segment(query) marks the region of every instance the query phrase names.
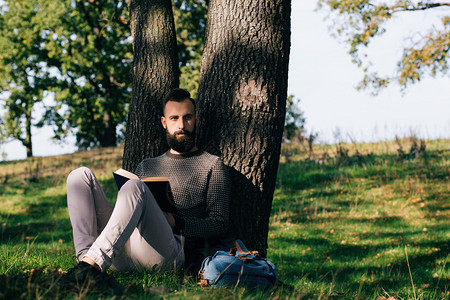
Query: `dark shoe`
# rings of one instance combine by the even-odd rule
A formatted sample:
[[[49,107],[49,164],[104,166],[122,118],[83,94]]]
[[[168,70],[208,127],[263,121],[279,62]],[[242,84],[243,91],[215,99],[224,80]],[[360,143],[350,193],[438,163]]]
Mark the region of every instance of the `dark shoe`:
[[[61,281],[63,289],[70,290],[78,291],[83,290],[87,290],[98,293],[99,292],[103,293],[104,292],[112,293],[116,294],[121,292],[121,286],[114,278],[85,262],[81,261],[72,268],[67,271],[67,273],[62,276]]]
[[[85,282],[85,281],[90,279],[94,280],[101,276],[101,271],[96,268],[85,262],[81,261],[82,262],[77,263],[74,267],[68,270],[66,274],[63,275],[62,280],[63,282],[68,283],[80,284]]]

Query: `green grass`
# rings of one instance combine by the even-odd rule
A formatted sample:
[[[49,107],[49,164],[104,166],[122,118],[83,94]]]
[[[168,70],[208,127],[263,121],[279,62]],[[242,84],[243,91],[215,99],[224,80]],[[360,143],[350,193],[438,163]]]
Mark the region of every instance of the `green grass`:
[[[311,154],[301,145],[283,145],[270,225],[268,256],[277,266],[282,284],[272,291],[258,292],[241,289],[202,289],[183,273],[111,273],[126,288],[125,296],[133,298],[222,299],[329,299],[450,299],[450,210],[450,140],[427,141],[426,150],[416,157],[409,152],[415,140],[405,139],[396,143],[317,145]],[[65,180],[70,170],[83,165],[93,168],[109,197],[114,203],[116,191],[111,172],[121,166],[122,148],[109,148],[68,155],[0,163],[0,280],[0,298],[57,298],[115,297],[109,294],[93,295],[83,291],[71,295],[59,290],[57,282],[62,270],[70,268],[75,263],[71,228],[66,207]],[[405,154],[400,155],[397,150],[401,146]]]

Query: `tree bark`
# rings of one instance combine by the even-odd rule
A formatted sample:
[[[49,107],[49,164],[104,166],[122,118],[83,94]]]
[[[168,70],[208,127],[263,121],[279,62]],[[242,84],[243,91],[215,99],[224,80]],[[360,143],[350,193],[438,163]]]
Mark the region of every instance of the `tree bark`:
[[[288,66],[290,47],[290,22],[291,0],[210,0],[209,7],[205,46],[203,54],[198,96],[198,104],[200,116],[199,133],[199,144],[208,150],[221,156],[225,164],[230,167],[232,179],[231,233],[245,241],[248,248],[254,249],[265,255],[267,248],[268,227],[279,159],[285,116],[287,91]]]
[[[113,121],[113,119],[110,112],[105,112],[103,115],[103,127],[100,133],[99,140],[101,148],[102,147],[107,147],[116,146],[117,142],[116,128],[117,128],[116,124]]]
[[[32,134],[31,130],[32,124],[32,104],[28,103],[27,103],[26,107],[25,116],[26,120],[25,121],[25,125],[26,135],[23,144],[26,148],[27,158],[29,158],[33,157],[32,140]]]
[[[131,26],[131,31],[133,39],[134,63],[132,71],[133,93],[130,105],[128,123],[126,129],[126,137],[124,151],[123,168],[133,172],[139,162],[145,158],[157,156],[167,150],[167,146],[164,130],[160,123],[160,118],[162,114],[162,99],[167,92],[179,86],[179,76],[177,50],[172,4],[170,0],[131,0],[127,1],[130,10]]]

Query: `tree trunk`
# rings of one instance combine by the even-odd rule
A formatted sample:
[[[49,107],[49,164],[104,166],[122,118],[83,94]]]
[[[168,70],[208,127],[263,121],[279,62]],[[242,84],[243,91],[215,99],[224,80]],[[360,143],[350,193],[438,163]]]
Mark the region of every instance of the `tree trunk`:
[[[116,146],[117,142],[116,127],[117,127],[115,123],[113,122],[113,118],[109,112],[103,114],[103,128],[101,134],[99,138],[100,146],[103,147],[107,147]]]
[[[156,156],[167,150],[167,146],[164,130],[159,120],[162,114],[162,99],[167,92],[179,86],[179,76],[177,50],[175,31],[171,0],[127,0],[130,11],[131,25],[131,32],[133,37],[134,63],[132,71],[132,77],[133,93],[129,111],[128,123],[126,129],[126,137],[124,150],[123,167],[128,170],[133,171],[139,162],[145,158]]]
[[[27,103],[27,105],[25,115],[26,120],[25,121],[25,125],[26,135],[23,144],[26,148],[27,158],[29,158],[33,157],[32,144],[32,135],[31,131],[32,123],[32,104]]]
[[[278,166],[285,116],[287,92],[288,65],[290,46],[290,0],[210,0],[205,45],[203,56],[198,101],[200,115],[199,134],[199,144],[222,157],[226,165],[230,167],[232,179],[232,204],[231,211],[232,233],[243,240],[249,249],[254,249],[265,255],[267,250],[268,226]]]

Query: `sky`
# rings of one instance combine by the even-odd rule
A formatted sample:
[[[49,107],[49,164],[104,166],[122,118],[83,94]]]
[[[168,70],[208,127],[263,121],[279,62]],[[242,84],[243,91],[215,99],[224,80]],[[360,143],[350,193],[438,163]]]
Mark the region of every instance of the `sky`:
[[[325,20],[326,14],[324,10],[316,11],[316,0],[292,0],[291,35],[291,47],[289,69],[288,94],[300,100],[299,107],[303,112],[306,119],[306,130],[311,133],[318,133],[318,142],[331,143],[342,140],[347,141],[368,142],[393,139],[397,136],[404,137],[415,135],[424,139],[450,138],[450,78],[427,78],[410,88],[403,94],[398,86],[393,86],[383,91],[376,97],[370,96],[368,92],[358,91],[354,88],[363,77],[363,72],[351,62],[351,58],[347,53],[346,45],[331,37],[328,29],[331,22]],[[401,53],[401,46],[405,41],[405,35],[418,31],[440,20],[439,16],[445,15],[445,11],[434,10],[415,14],[403,14],[390,22],[385,35],[373,41],[368,50],[368,54],[376,70],[381,73],[392,74]],[[57,155],[76,151],[74,137],[62,144],[55,144],[51,139],[51,130],[47,128],[38,129],[33,128],[33,150],[35,156]],[[7,160],[26,159],[26,148],[16,141],[0,146],[0,153],[5,152]]]
[[[352,62],[346,46],[330,36],[328,28],[331,23],[325,20],[326,12],[322,10],[315,13],[316,1],[293,1],[292,9],[292,46],[291,50],[288,93],[300,99],[300,107],[305,114],[307,129],[319,133],[319,139],[325,142],[333,142],[335,132],[340,132],[342,140],[371,141],[392,139],[396,136],[407,136],[413,133],[423,138],[450,138],[450,78],[441,79],[429,78],[410,88],[403,97],[399,86],[392,86],[375,97],[370,96],[368,92],[358,91],[354,88],[363,77],[363,72]],[[369,48],[368,55],[377,71],[383,74],[392,74],[397,62],[401,56],[401,48],[405,35],[420,30],[433,21],[439,21],[443,11],[417,14],[404,14],[389,23],[385,35],[375,40]]]

